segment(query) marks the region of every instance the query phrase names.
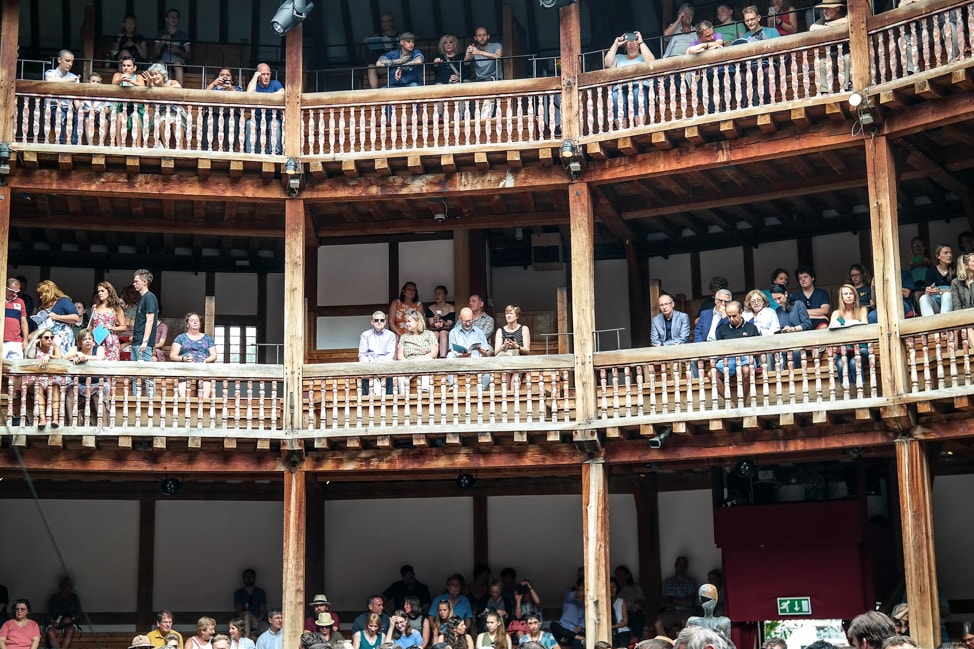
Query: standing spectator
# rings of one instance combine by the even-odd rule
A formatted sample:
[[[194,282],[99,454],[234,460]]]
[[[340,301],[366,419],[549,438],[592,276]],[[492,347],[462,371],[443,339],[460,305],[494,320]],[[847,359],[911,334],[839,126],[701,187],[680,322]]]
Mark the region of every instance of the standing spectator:
[[[160,31],[156,38],[155,45],[155,58],[173,68],[173,76],[182,86],[183,78],[183,67],[191,56],[191,45],[189,36],[186,32],[181,30],[179,25],[181,17],[180,11],[171,7],[166,13],[164,29]]]
[[[770,39],[780,37],[778,30],[772,27],[763,27],[761,24],[761,16],[755,5],[749,5],[744,8],[743,13],[743,20],[745,27],[745,32],[743,37],[746,42],[752,42]]]
[[[475,42],[467,47],[463,61],[471,62],[473,70],[473,80],[478,82],[503,80],[503,74],[501,62],[503,55],[503,48],[500,43],[490,42],[490,34],[485,26],[478,26],[475,30],[474,38]]]
[[[424,607],[420,610],[427,609],[432,599],[428,587],[416,579],[413,565],[403,564],[400,569],[401,579],[391,584],[383,593],[383,597],[393,605],[393,610],[405,608],[406,599],[412,596],[417,598],[419,606]]]
[[[852,619],[847,629],[847,636],[854,649],[881,649],[885,639],[895,635],[895,630],[893,622],[887,615],[877,611],[868,611]]]
[[[398,336],[402,336],[405,332],[406,318],[408,313],[414,310],[419,312],[421,317],[423,317],[424,307],[419,297],[417,288],[415,282],[405,282],[401,289],[399,296],[390,303],[389,312],[389,328]]]
[[[110,54],[111,58],[115,59],[119,56],[121,52],[126,51],[133,56],[137,57],[139,61],[149,61],[147,42],[143,35],[138,33],[136,16],[132,14],[128,14],[123,17],[120,31],[113,44]]]
[[[133,285],[140,296],[135,312],[134,319],[132,350],[132,361],[151,361],[157,326],[157,318],[159,310],[158,300],[149,288],[153,278],[152,273],[146,269],[138,269],[133,276]]]
[[[449,350],[448,345],[448,338],[449,332],[456,323],[456,311],[454,305],[446,301],[447,291],[445,286],[439,285],[434,288],[434,302],[426,306],[425,315],[427,322],[427,328],[435,334],[439,343],[439,357],[444,358]]]
[[[720,34],[724,42],[731,44],[737,39],[743,36],[745,30],[743,24],[734,20],[733,9],[729,4],[723,3],[716,6],[716,23],[714,26],[715,32]]]
[[[383,12],[380,16],[380,29],[372,35],[364,39],[365,47],[365,55],[363,60],[370,63],[366,80],[369,88],[374,89],[379,88],[377,69],[371,62],[375,57],[375,53],[381,53],[393,50],[398,40],[398,33],[396,29],[394,15],[390,12]]]
[[[440,39],[438,45],[439,56],[434,59],[434,84],[454,84],[463,82],[468,73],[469,65],[459,51],[459,45],[457,37],[452,34],[445,34]]]
[[[97,301],[93,304],[89,327],[94,332],[103,327],[106,335],[100,345],[104,346],[106,360],[117,361],[120,357],[120,344],[118,335],[126,331],[125,317],[121,300],[110,282],[104,281],[97,284],[96,295]]]
[[[235,613],[239,617],[244,620],[244,634],[249,636],[252,629],[256,630],[267,615],[267,599],[265,591],[255,585],[256,579],[255,569],[247,568],[242,573],[243,586],[235,591],[233,597]],[[199,358],[205,351],[213,360],[196,360],[192,362],[213,362],[216,356],[214,347],[211,343],[207,349],[195,349],[199,346],[193,345],[186,355],[192,358],[194,353]],[[201,340],[205,337],[210,344],[213,340],[204,334],[200,335],[198,314],[191,313],[186,316],[187,332],[189,331],[191,318],[195,315],[195,325],[194,330],[197,336],[197,340]],[[183,360],[180,352],[184,342],[179,339],[187,334],[181,334],[174,342],[171,351],[171,360]]]
[[[268,629],[258,637],[256,644],[256,649],[283,649],[283,634],[282,630],[283,622],[283,617],[282,612],[278,609],[271,609],[267,614]]]
[[[620,68],[655,60],[655,57],[644,41],[639,31],[632,31],[618,36],[607,50],[604,56],[604,67],[609,68]],[[633,118],[645,115],[647,111],[647,98],[641,81],[616,84],[612,88],[613,116],[616,121],[628,119],[631,113]],[[619,47],[625,49],[623,58],[618,56]]]
[[[71,298],[62,292],[52,280],[44,280],[37,285],[37,289],[40,309],[47,312],[47,323],[55,338],[55,342],[64,355],[75,345],[75,339],[73,326],[80,322],[80,317]]]
[[[77,619],[81,612],[81,606],[79,598],[73,591],[73,583],[69,577],[65,576],[60,579],[58,591],[49,599],[47,611],[48,621],[46,632],[48,646],[52,649],[69,649],[74,635],[80,628]],[[55,420],[57,415],[55,410]]]
[[[425,61],[423,54],[415,46],[415,35],[411,32],[404,32],[399,35],[400,47],[381,55],[376,62],[376,66],[393,68],[388,75],[388,87],[408,87],[420,85],[422,79],[423,65]]]
[[[78,118],[73,110],[74,104],[65,98],[61,100],[49,100],[48,105],[56,116],[54,117],[58,132],[58,142],[64,145],[67,141],[67,134],[70,129],[72,145],[78,144]],[[49,82],[80,83],[80,77],[71,71],[75,57],[70,50],[64,49],[59,52],[57,59],[57,66],[44,72],[44,80]]]
[[[143,104],[137,104],[131,101],[121,101],[114,104],[117,124],[115,145],[119,147],[128,145],[127,136],[131,133],[131,146],[136,147],[141,146],[144,126],[143,121],[145,113],[145,108]],[[120,56],[119,71],[114,74],[111,84],[126,88],[145,86],[143,75],[139,74],[134,58],[130,55],[124,54]]]
[[[249,153],[254,152],[279,155],[282,151],[282,130],[279,116],[280,109],[259,109],[253,111],[251,117],[245,122],[245,151]],[[247,92],[253,92],[265,94],[275,94],[284,92],[284,86],[276,79],[271,78],[272,73],[269,65],[265,63],[259,63],[255,72],[247,87]]]
[[[952,311],[952,298],[950,290],[950,285],[955,275],[955,269],[953,265],[953,254],[949,245],[941,244],[935,248],[935,259],[936,265],[928,269],[924,284],[925,288],[919,299],[920,314],[925,316],[937,313],[946,313]]]
[[[185,331],[176,337],[171,347],[169,360],[177,362],[206,363],[216,363],[217,355],[215,343],[211,337],[200,330],[201,320],[199,314],[191,312],[185,316]],[[255,572],[249,568],[244,574],[244,586],[234,594],[235,612],[247,621],[249,615],[255,628],[257,621],[263,619],[263,614],[266,610],[266,595],[263,590],[254,586]],[[200,380],[198,394],[201,399],[209,399],[213,386],[213,381]],[[186,380],[180,380],[177,386],[178,396],[186,396],[187,384]]]
[[[668,346],[687,343],[689,339],[689,316],[685,313],[675,310],[675,302],[671,295],[664,293],[658,300],[660,313],[651,320],[651,346],[655,347],[662,346]]]
[[[810,266],[800,266],[794,271],[801,290],[792,294],[791,298],[797,302],[801,300],[805,305],[814,329],[827,328],[831,312],[828,291],[815,287],[815,272]]]
[[[479,294],[473,294],[469,297],[468,306],[472,312],[474,320],[474,325],[483,332],[489,342],[495,329],[495,320],[488,314],[484,310],[485,303]]]
[[[372,327],[363,332],[360,337],[358,352],[358,360],[365,363],[374,362],[382,362],[395,360],[396,346],[396,335],[386,328],[387,317],[383,311],[374,311],[371,318]],[[361,389],[363,394],[371,394],[375,395],[392,394],[392,378],[386,378],[376,377],[371,379],[362,379]],[[329,603],[325,600],[325,604]]]
[[[27,308],[23,300],[19,297],[21,286],[20,281],[15,277],[8,277],[6,284],[4,332],[3,343],[3,359],[23,359],[25,349],[29,334],[29,330],[27,314]],[[6,604],[4,600],[2,614],[6,614]]]
[[[14,618],[6,621],[0,628],[0,646],[4,649],[38,649],[41,635],[40,629],[36,622],[28,618],[30,604],[28,599],[17,599],[14,604]]]

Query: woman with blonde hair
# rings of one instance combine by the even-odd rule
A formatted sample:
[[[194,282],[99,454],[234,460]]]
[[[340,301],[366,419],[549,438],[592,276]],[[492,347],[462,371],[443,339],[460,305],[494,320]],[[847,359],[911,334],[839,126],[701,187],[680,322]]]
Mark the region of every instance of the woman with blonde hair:
[[[418,310],[411,310],[406,313],[404,333],[400,337],[397,349],[397,361],[409,360],[437,359],[439,352],[438,342],[434,334],[426,329],[424,316]],[[427,391],[431,390],[431,380],[429,375],[425,375],[420,378],[420,391]],[[410,377],[399,377],[399,393],[405,393],[408,388]]]
[[[29,395],[33,390],[34,398],[34,411],[33,420],[37,422],[38,430],[42,430],[47,426],[49,407],[52,427],[58,427],[58,412],[60,405],[61,390],[67,377],[62,377],[55,375],[44,374],[24,376],[23,384],[27,387]],[[41,327],[33,333],[25,352],[25,359],[36,360],[38,367],[42,368],[46,367],[50,359],[62,360],[63,356],[52,330],[46,327]],[[47,390],[52,387],[50,403],[47,398]]]
[[[838,306],[832,313],[829,328],[833,329],[859,325],[868,323],[868,308],[860,305],[856,289],[852,284],[844,284],[837,290]],[[843,378],[845,374],[843,367],[848,363],[849,371],[849,383],[855,383],[858,373],[856,369],[857,348],[860,361],[864,374],[868,363],[868,347],[864,344],[840,345],[835,354],[836,366],[840,382],[844,383]]]
[[[60,290],[52,280],[44,280],[37,285],[38,301],[40,310],[48,312],[48,326],[53,334],[56,344],[60,349],[62,355],[67,353],[75,344],[75,336],[73,326],[79,323],[81,319],[72,299]]]
[[[531,339],[530,327],[519,323],[521,308],[515,304],[505,306],[505,325],[496,331],[494,345],[496,356],[517,356],[530,353]],[[520,381],[520,373],[503,373],[502,380],[508,384],[508,389],[513,389],[515,383]]]
[[[761,334],[762,336],[776,333],[780,328],[780,323],[775,311],[769,308],[769,300],[763,291],[755,289],[747,293],[745,300],[743,316],[745,321],[753,323]]]
[[[214,619],[205,616],[200,618],[197,623],[197,633],[186,640],[185,649],[211,649],[212,645],[212,639],[215,634],[215,629],[216,623]]]

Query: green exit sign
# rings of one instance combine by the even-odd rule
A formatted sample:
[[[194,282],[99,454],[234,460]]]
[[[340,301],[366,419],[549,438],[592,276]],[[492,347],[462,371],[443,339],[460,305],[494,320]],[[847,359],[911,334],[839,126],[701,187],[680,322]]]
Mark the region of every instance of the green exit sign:
[[[777,597],[778,615],[811,615],[811,608],[810,597]]]

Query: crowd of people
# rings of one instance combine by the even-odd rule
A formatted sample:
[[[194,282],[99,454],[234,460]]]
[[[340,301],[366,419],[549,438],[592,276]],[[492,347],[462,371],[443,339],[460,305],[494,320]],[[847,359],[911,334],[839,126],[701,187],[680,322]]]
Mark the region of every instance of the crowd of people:
[[[109,281],[98,282],[90,306],[67,295],[50,279],[36,284],[37,300],[23,291],[27,279],[23,277],[9,277],[6,283],[3,358],[9,360],[32,359],[42,368],[52,359],[70,361],[78,365],[93,360],[175,361],[180,362],[211,363],[217,361],[216,346],[212,337],[202,332],[200,314],[192,312],[185,315],[185,331],[175,337],[168,351],[164,349],[169,337],[168,325],[160,319],[159,301],[149,288],[154,276],[146,268],[135,271],[132,284],[125,287],[120,296]],[[73,378],[62,374],[26,375],[22,381],[28,387],[27,396],[35,401],[38,427],[42,429],[48,425],[49,413],[58,412],[62,391],[68,400],[74,398],[71,390],[46,390],[50,385],[65,389],[73,384]],[[94,387],[86,383],[79,386],[81,396],[97,408],[103,404],[107,383],[96,379]],[[213,381],[202,380],[198,387],[200,396],[209,396]],[[178,383],[179,395],[186,395],[187,382]],[[65,403],[69,414],[83,403]],[[59,422],[55,418],[50,425],[57,427]],[[47,404],[48,393],[54,401]],[[16,426],[20,417],[14,417]]]

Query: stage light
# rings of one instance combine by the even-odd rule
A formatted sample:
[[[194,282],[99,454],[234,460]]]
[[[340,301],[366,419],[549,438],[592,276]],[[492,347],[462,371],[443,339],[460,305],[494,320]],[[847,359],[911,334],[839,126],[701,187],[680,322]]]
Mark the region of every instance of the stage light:
[[[279,35],[283,35],[295,28],[307,17],[314,8],[314,4],[305,0],[286,0],[280,6],[271,22],[272,27]]]
[[[0,176],[5,176],[10,174],[10,166],[9,162],[12,154],[12,152],[7,142],[0,142]]]
[[[474,489],[477,483],[477,478],[472,474],[460,472],[456,480],[456,485],[463,490],[470,490]]]
[[[174,478],[165,478],[161,484],[161,490],[163,494],[170,497],[176,495],[181,491],[183,484],[181,480]]]
[[[550,9],[553,8],[557,8],[570,5],[576,2],[578,0],[539,0],[540,5],[541,7]]]
[[[292,198],[297,197],[300,190],[303,178],[302,168],[294,157],[290,157],[286,162],[283,169],[284,177],[287,181],[287,189]]]

